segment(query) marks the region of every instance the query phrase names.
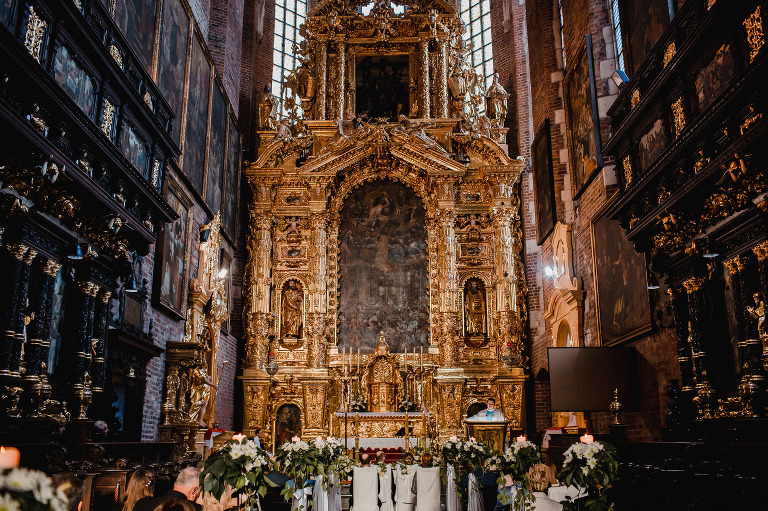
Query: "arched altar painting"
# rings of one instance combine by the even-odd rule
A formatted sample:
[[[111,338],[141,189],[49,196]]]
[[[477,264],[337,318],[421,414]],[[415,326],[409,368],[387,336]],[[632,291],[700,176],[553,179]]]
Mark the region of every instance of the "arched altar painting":
[[[402,352],[410,348],[428,345],[429,317],[428,312],[427,237],[425,223],[425,210],[419,197],[407,186],[388,180],[367,183],[358,188],[346,199],[340,215],[339,242],[340,261],[339,326],[340,347],[359,349],[363,352],[372,352],[378,341],[379,333],[383,332],[393,352]]]
[[[293,436],[301,436],[302,429],[301,418],[301,412],[298,406],[291,404],[284,404],[278,410],[276,416],[277,445],[278,446],[290,441]]]

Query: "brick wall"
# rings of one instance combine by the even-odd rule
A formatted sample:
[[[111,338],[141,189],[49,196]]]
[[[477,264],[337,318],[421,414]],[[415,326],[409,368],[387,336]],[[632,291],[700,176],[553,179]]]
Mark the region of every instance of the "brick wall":
[[[191,9],[196,22],[204,38],[208,39],[209,23],[211,0],[188,0]],[[220,0],[212,0],[215,2]]]
[[[242,66],[242,53],[244,0],[218,0],[211,3],[207,41],[215,65],[222,77],[225,90],[236,113],[239,111],[239,94]]]

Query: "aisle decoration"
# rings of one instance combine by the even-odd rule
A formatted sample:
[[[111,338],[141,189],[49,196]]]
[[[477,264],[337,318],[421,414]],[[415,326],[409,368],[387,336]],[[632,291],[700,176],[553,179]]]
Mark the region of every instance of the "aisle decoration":
[[[319,436],[312,441],[312,445],[317,451],[317,470],[313,475],[323,475],[322,486],[327,490],[344,479],[352,469],[353,465],[352,460],[346,455],[343,441],[332,437],[323,438]]]
[[[239,440],[233,439],[214,452],[202,462],[202,468],[203,490],[212,494],[219,501],[229,485],[234,491],[233,496],[237,496],[240,502],[240,496],[244,496],[252,509],[257,509],[259,495],[263,498],[266,494],[268,483],[265,477],[265,473],[268,469],[269,458],[267,453],[257,445],[254,441],[246,439]]]
[[[528,505],[536,501],[530,489],[530,482],[527,475],[529,469],[540,461],[540,453],[537,445],[527,440],[517,441],[506,447],[503,453],[491,455],[486,464],[486,469],[500,474],[497,482],[500,486],[499,496],[502,503],[506,504],[510,503],[510,495],[504,490],[505,475],[509,474],[518,488],[514,498],[514,508],[519,509],[527,509]]]
[[[481,442],[479,442],[473,437],[466,441],[463,441],[455,436],[451,436],[443,445],[441,450],[442,458],[442,465],[447,477],[449,472],[452,472],[453,478],[459,495],[463,500],[466,496],[460,482],[462,474],[466,472],[471,473],[478,469],[482,469],[486,463],[487,459],[491,457],[492,453],[491,449]]]
[[[592,511],[610,510],[614,508],[610,493],[618,471],[618,456],[614,447],[607,442],[595,441],[574,443],[566,450],[563,468],[558,475],[559,480],[569,486],[579,486],[587,489],[587,496],[583,506]],[[564,509],[577,509],[576,503],[564,503]]]
[[[53,487],[51,479],[43,472],[21,468],[0,471],[0,510],[19,511],[68,511],[67,499],[62,490]]]

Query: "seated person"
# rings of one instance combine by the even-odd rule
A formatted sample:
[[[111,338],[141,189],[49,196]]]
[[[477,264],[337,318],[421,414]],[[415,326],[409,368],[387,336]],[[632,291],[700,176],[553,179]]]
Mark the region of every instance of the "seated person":
[[[362,466],[353,468],[352,481],[350,487],[350,492],[352,496],[350,503],[350,511],[379,511],[379,502],[378,498],[379,490],[379,480],[378,467],[370,465],[372,460],[370,455],[366,453],[361,453],[359,458]]]
[[[411,453],[407,453],[402,457],[403,463],[396,466],[394,476],[396,488],[395,495],[395,507],[397,511],[414,511],[415,499],[416,495],[413,491],[413,478],[417,468],[414,462],[414,458]]]
[[[563,505],[549,498],[546,493],[552,478],[550,468],[546,465],[539,463],[530,468],[528,472],[528,476],[535,500],[534,506],[537,511],[563,511]]]
[[[379,493],[380,511],[394,511],[393,499],[394,495],[393,486],[393,477],[392,468],[385,460],[385,453],[382,451],[376,451],[376,461],[379,466]],[[382,471],[382,466],[386,467]]]
[[[412,492],[416,494],[416,504],[415,511],[440,511],[441,487],[440,468],[432,466],[433,456],[428,452],[423,454],[421,464],[416,470],[413,477]]]
[[[62,491],[67,499],[67,511],[80,511],[82,508],[82,504],[84,492],[84,486],[82,480],[72,473],[60,473],[52,476],[52,483],[53,487]]]
[[[192,508],[198,511],[202,511],[202,506],[195,502],[201,492],[200,483],[200,470],[193,467],[187,467],[180,472],[175,482],[172,490],[165,494],[157,497],[145,497],[137,501],[133,511],[153,511],[167,501],[172,500],[188,501]]]
[[[487,401],[487,408],[484,410],[482,410],[473,416],[465,420],[471,421],[502,421],[506,420],[504,415],[501,411],[496,408],[496,402],[494,398],[489,398]]]

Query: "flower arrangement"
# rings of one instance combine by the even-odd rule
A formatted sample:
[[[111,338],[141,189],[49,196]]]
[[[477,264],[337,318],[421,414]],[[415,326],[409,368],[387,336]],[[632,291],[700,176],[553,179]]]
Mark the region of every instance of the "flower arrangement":
[[[302,440],[298,437],[293,437],[292,440],[283,444],[277,449],[276,458],[281,471],[293,479],[295,483],[291,488],[287,483],[282,493],[288,501],[292,497],[296,489],[303,489],[307,480],[312,476],[318,473],[318,467],[321,461],[321,455],[314,443],[310,444]]]
[[[595,441],[575,443],[566,450],[563,468],[558,475],[559,479],[567,485],[573,485],[586,487],[588,493],[584,506],[593,511],[609,510],[613,508],[610,492],[618,470],[618,457],[615,449],[612,445],[605,442]]]
[[[334,484],[336,484],[351,471],[351,467],[346,471],[347,462],[341,458],[346,458],[350,464],[352,460],[346,455],[344,446],[342,441],[333,437],[328,437],[325,439],[319,436],[313,440],[312,445],[317,451],[317,457],[318,463],[315,475],[324,475],[323,481],[323,485],[327,490]]]
[[[236,496],[245,496],[249,504],[253,508],[257,507],[258,496],[265,497],[268,484],[265,477],[269,461],[268,454],[252,441],[247,439],[232,440],[211,454],[207,459],[202,462],[203,467],[202,474],[204,491],[212,493],[216,499],[220,499],[226,489],[227,485],[233,488]]]
[[[527,477],[527,473],[530,468],[540,461],[540,453],[537,445],[527,440],[513,443],[505,449],[502,455],[504,472],[511,474],[516,481],[520,481]]]
[[[448,469],[448,465],[452,465],[454,469],[454,480],[460,496],[464,498],[462,487],[460,483],[461,477],[464,472],[472,472],[484,466],[488,458],[492,457],[492,452],[490,448],[481,442],[479,442],[473,437],[466,441],[462,441],[455,436],[451,436],[443,445],[441,449],[443,467],[447,476]]]
[[[406,395],[400,399],[398,403],[398,410],[402,412],[411,412],[416,411],[416,403],[412,400],[410,396]]]
[[[365,398],[360,392],[356,392],[353,399],[350,402],[349,408],[351,412],[367,412],[367,403]]]
[[[66,497],[62,491],[53,487],[51,479],[41,472],[22,468],[0,471],[0,510],[9,511],[67,511],[68,506]]]

